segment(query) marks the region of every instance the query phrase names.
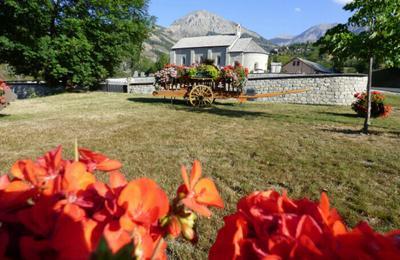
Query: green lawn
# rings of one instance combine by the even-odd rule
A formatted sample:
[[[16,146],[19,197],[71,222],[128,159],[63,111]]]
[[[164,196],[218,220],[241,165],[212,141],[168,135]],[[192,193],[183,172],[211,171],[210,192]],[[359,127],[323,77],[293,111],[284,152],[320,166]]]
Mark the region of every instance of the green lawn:
[[[291,197],[298,198],[305,196],[318,199],[321,190],[326,190],[331,198],[333,206],[337,207],[350,226],[354,226],[359,220],[366,220],[376,229],[383,231],[400,227],[400,96],[392,96],[388,99],[395,107],[391,118],[372,120],[372,136],[359,135],[363,122],[363,118],[357,118],[349,107],[335,106],[316,106],[258,103],[248,103],[241,105],[234,102],[219,103],[211,108],[197,109],[187,106],[181,101],[172,106],[169,101],[125,94],[92,93],[88,94],[67,94],[14,102],[0,113],[0,172],[6,173],[14,161],[20,158],[35,158],[60,144],[64,146],[66,155],[72,158],[74,138],[78,137],[80,145],[102,152],[121,161],[124,165],[123,171],[129,179],[145,176],[155,179],[172,197],[177,186],[181,183],[180,164],[190,165],[195,158],[202,162],[204,175],[213,177],[226,204],[226,209],[219,211],[209,220],[199,221],[200,239],[198,245],[194,246],[181,241],[171,243],[171,256],[186,259],[196,259],[205,258],[217,230],[222,224],[222,216],[232,212],[239,198],[255,190],[276,189],[286,189]]]

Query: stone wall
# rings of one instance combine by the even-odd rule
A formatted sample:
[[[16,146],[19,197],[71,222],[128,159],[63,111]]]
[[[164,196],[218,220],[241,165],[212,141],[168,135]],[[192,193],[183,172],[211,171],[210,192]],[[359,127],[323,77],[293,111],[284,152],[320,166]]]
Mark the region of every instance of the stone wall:
[[[257,99],[257,101],[262,101],[286,103],[312,104],[335,105],[350,105],[354,100],[354,93],[365,91],[366,89],[368,79],[366,75],[354,74],[326,74],[324,75],[293,75],[277,76],[271,77],[259,75],[249,78],[248,82],[244,90],[247,95],[253,95],[257,94],[300,89],[309,89],[306,92],[297,94],[291,94],[268,98]]]
[[[154,77],[147,77],[143,78],[133,78],[130,82],[128,86],[127,92],[129,93],[140,94],[151,94],[155,91],[154,82],[155,81]]]
[[[57,94],[62,92],[63,88],[60,87],[56,88],[58,87],[51,88],[42,83],[28,82],[10,82],[12,81],[6,83],[11,87],[11,88],[15,95],[16,94],[18,99],[23,99],[30,98],[39,97]]]
[[[354,100],[354,93],[365,91],[367,84],[367,76],[360,74],[332,74],[310,75],[270,74],[255,74],[250,76],[246,86],[244,89],[246,95],[252,95],[266,93],[300,89],[308,89],[306,92],[297,94],[290,94],[269,98],[256,99],[256,101],[262,101],[286,103],[314,104],[333,105],[350,105]],[[108,86],[108,91],[121,92],[125,92],[137,94],[151,94],[154,90],[154,77],[145,77],[143,78],[131,78],[127,79],[127,85],[113,86]]]

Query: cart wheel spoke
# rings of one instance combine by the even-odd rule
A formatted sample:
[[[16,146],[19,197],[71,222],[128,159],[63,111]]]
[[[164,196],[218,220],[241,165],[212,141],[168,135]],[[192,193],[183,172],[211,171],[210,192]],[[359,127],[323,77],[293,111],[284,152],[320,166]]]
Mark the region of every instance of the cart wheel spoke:
[[[203,85],[198,85],[194,87],[193,87],[189,94],[189,99],[190,103],[194,106],[200,106],[198,107],[207,106],[213,103],[214,97],[211,87]]]

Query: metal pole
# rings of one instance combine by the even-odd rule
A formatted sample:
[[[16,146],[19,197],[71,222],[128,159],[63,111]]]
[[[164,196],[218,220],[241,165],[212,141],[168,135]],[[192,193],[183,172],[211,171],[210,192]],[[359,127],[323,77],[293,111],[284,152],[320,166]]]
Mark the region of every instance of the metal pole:
[[[368,80],[367,91],[367,112],[365,118],[363,132],[364,134],[368,134],[368,129],[370,124],[371,110],[371,102],[372,98],[371,94],[372,80],[373,60],[373,57],[370,57],[369,68]]]

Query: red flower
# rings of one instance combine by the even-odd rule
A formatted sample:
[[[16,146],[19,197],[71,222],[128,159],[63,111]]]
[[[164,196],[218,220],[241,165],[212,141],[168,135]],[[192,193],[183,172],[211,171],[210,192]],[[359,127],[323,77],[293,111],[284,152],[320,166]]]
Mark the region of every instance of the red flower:
[[[290,200],[284,193],[281,197],[275,190],[265,192],[257,192],[239,201],[237,213],[224,218],[225,225],[218,233],[217,239],[209,253],[209,259],[329,259],[352,258],[363,259],[370,257],[393,256],[400,253],[392,238],[374,233],[371,229],[357,228],[349,233],[340,218],[335,209],[330,209],[329,202],[326,195],[322,194],[320,203],[315,203],[307,199],[297,200]]]

